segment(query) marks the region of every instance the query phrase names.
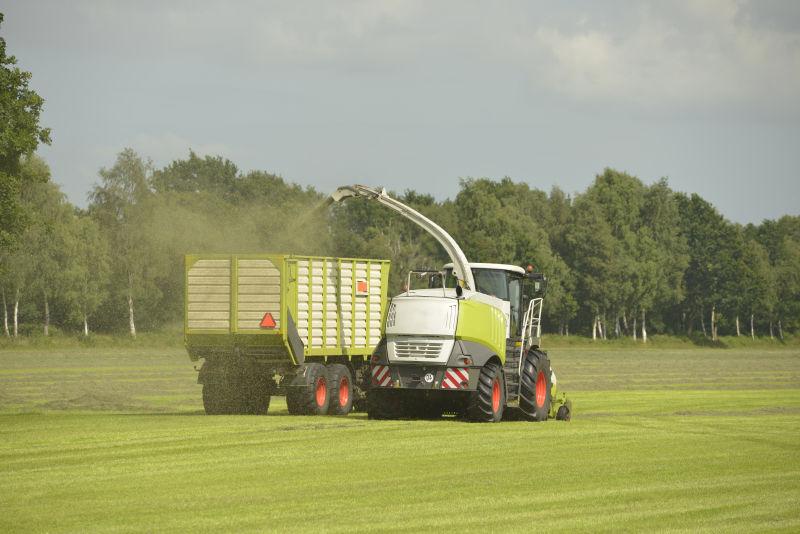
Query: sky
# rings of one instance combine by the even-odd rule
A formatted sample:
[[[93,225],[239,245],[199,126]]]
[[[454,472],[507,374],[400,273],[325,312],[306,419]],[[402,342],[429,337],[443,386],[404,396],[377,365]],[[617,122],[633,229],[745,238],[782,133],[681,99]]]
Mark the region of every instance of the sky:
[[[702,195],[731,220],[745,224],[800,213],[800,2],[767,0],[504,2],[438,1],[80,1],[11,0],[0,5],[5,17],[0,33],[22,68],[32,72],[31,87],[47,100],[40,123],[52,128],[53,145],[39,149],[69,200],[84,207],[100,168],[112,166],[118,152],[129,146],[160,167],[194,152],[229,158],[243,171],[262,169],[326,193],[351,182],[381,186],[397,191],[412,189],[443,199],[456,196],[460,177],[510,178],[549,192],[554,185],[569,193],[581,193],[606,166],[629,172],[649,184],[665,176],[673,189]]]

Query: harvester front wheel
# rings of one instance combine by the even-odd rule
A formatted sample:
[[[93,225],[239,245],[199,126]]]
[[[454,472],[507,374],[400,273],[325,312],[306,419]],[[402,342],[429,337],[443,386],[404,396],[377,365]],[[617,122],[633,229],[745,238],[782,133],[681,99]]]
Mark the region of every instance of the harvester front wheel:
[[[471,394],[467,406],[466,415],[468,420],[475,422],[499,422],[502,418],[506,400],[505,384],[501,367],[495,363],[487,363],[481,370],[478,381],[477,389]]]
[[[524,417],[531,421],[545,421],[548,416],[551,404],[551,373],[549,361],[544,353],[531,350],[526,354],[521,377],[519,408]]]
[[[328,366],[328,375],[330,387],[330,400],[328,412],[331,415],[346,415],[352,410],[353,402],[353,380],[352,375],[348,367],[342,364],[333,364]]]

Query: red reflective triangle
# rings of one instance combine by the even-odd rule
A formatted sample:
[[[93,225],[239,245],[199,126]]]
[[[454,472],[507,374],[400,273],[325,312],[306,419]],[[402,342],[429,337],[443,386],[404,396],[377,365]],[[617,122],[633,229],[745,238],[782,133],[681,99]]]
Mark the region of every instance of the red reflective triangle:
[[[266,328],[276,328],[276,323],[271,313],[268,312],[264,315],[259,327]]]

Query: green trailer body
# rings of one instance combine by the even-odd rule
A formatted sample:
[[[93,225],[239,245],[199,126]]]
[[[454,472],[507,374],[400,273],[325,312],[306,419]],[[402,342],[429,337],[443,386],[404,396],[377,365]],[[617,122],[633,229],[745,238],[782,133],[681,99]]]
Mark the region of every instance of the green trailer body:
[[[288,394],[308,386],[308,374],[320,374],[320,366],[344,365],[350,374],[350,395],[358,401],[361,372],[383,335],[390,262],[384,260],[269,254],[224,255],[212,254],[192,254],[185,257],[185,286],[184,331],[186,348],[192,361],[205,360],[198,380],[210,389],[203,396],[228,397],[227,412],[245,411],[243,398],[235,402],[229,398],[255,395],[253,389],[268,390],[270,395]],[[343,369],[336,367],[337,380]]]

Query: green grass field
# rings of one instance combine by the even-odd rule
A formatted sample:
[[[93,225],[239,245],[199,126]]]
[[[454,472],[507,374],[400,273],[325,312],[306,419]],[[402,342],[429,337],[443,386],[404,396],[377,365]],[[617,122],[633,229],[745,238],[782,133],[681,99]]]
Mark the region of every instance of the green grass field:
[[[182,349],[104,348],[73,347],[53,351],[0,349],[0,531],[68,532],[115,531],[333,531],[372,530],[616,531],[620,530],[709,531],[800,530],[800,349],[653,349],[595,350],[583,347],[553,349],[550,354],[561,385],[575,402],[573,422],[472,424],[455,421],[369,421],[361,413],[342,418],[288,416],[281,398],[274,398],[270,416],[206,417],[202,413],[196,374]]]

